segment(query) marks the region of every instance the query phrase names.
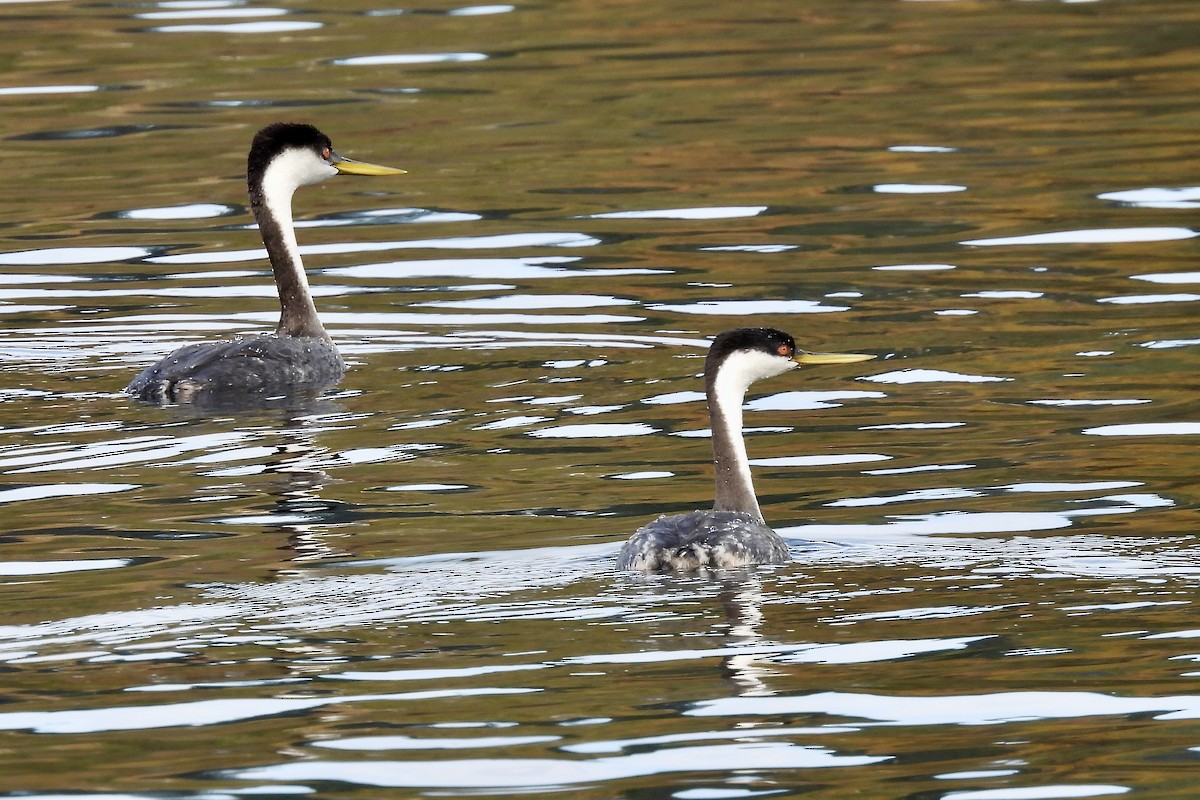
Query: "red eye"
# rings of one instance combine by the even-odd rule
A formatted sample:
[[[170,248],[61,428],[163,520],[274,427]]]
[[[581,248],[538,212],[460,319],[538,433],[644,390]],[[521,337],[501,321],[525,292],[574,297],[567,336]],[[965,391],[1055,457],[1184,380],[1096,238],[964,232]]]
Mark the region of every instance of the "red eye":
[[[786,357],[790,357],[792,354],[791,349],[787,344],[782,344],[777,347],[777,351],[779,355]]]
[[[321,155],[325,160],[329,160],[331,158],[332,154],[331,148],[325,147],[322,151]]]

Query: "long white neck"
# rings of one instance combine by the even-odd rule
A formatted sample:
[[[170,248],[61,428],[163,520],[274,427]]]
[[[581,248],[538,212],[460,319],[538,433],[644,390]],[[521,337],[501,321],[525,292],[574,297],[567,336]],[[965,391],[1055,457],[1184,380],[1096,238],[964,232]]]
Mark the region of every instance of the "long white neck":
[[[795,366],[787,360],[756,351],[738,351],[730,354],[717,368],[715,374],[706,374],[706,387],[712,432],[712,441],[715,475],[715,495],[714,510],[746,512],[759,520],[763,518],[754,489],[743,434],[743,403],[748,388],[755,380],[780,374]]]
[[[269,256],[281,304],[281,315],[276,331],[280,335],[328,337],[317,315],[299,250],[293,223],[292,198],[297,186],[323,179],[334,172],[330,167],[328,173],[316,173],[311,165],[311,155],[288,151],[275,158],[264,172],[258,184],[249,186],[251,205]]]
[[[709,409],[711,422],[713,455],[715,474],[715,494],[714,511],[743,511],[762,520],[762,514],[755,494],[742,431],[743,423],[743,404],[746,388],[731,385],[718,379],[709,397]]]

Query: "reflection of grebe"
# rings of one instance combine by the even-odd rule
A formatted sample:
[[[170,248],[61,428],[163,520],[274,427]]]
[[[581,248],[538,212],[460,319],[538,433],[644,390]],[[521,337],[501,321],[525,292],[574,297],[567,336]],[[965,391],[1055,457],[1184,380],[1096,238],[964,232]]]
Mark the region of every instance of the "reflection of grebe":
[[[715,472],[715,501],[713,510],[663,516],[639,529],[622,548],[617,568],[633,570],[695,570],[703,567],[724,568],[765,563],[784,563],[791,557],[783,539],[765,524],[754,492],[742,431],[742,404],[748,387],[757,380],[778,375],[802,365],[851,363],[871,359],[873,355],[808,353],[797,350],[791,335],[769,328],[740,328],[721,333],[712,344],[705,363],[705,386],[711,422]]]
[[[283,393],[296,387],[321,388],[335,384],[345,372],[341,357],[318,318],[299,253],[292,220],[291,197],[298,187],[316,183],[338,174],[375,175],[400,174],[403,170],[344,159],[332,150],[330,139],[311,125],[276,123],[263,128],[254,138],[248,157],[247,178],[250,203],[271,263],[282,308],[276,332],[224,341],[193,344],[180,348],[140,373],[125,389],[137,398],[159,402],[190,402],[201,395]]]

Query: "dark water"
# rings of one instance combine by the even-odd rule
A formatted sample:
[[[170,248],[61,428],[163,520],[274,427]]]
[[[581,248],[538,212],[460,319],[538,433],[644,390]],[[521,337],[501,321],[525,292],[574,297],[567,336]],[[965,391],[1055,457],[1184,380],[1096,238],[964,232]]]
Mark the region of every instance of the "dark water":
[[[0,789],[5,796],[126,798],[379,797],[549,794],[690,800],[774,796],[1011,800],[1115,796],[1193,798],[1200,739],[1197,507],[1200,348],[1196,146],[1200,7],[1191,2],[575,2],[508,6],[0,2],[7,54],[0,62],[0,135],[6,143],[0,199],[0,609]],[[279,119],[315,122],[347,156],[408,168],[401,178],[337,179],[297,194],[299,232],[322,316],[353,367],[336,393],[252,410],[153,408],[118,393],[136,371],[179,344],[271,327],[277,306],[240,177],[252,132]],[[742,323],[781,326],[811,348],[878,353],[876,362],[808,370],[755,387],[746,421],[764,513],[793,544],[795,564],[720,575],[637,578],[612,569],[619,541],[654,514],[705,506],[712,493],[699,373],[705,337]]]

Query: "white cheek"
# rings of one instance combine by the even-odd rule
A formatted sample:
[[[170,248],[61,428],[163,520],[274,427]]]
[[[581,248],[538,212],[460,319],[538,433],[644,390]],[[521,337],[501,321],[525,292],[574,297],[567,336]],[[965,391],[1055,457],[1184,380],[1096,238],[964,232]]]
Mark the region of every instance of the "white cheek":
[[[719,377],[733,384],[748,386],[756,381],[782,374],[798,366],[795,362],[790,359],[756,350],[740,351],[730,355],[720,369]]]
[[[337,174],[337,170],[309,150],[291,149],[282,153],[273,160],[265,172],[263,180],[264,188],[268,191],[272,190],[289,195],[297,187],[319,182]]]
[[[714,385],[715,391],[718,397],[728,403],[735,402],[739,405],[749,386],[756,381],[782,374],[796,368],[798,364],[790,359],[755,350],[735,352],[729,355],[719,369]]]

